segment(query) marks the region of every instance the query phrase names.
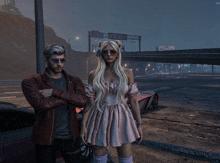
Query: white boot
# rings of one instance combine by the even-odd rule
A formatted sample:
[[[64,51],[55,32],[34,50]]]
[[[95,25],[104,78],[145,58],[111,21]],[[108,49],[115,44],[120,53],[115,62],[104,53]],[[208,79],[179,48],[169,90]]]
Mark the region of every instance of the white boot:
[[[107,154],[103,156],[97,156],[93,154],[93,163],[107,163]]]
[[[123,158],[118,156],[118,159],[119,163],[133,163],[132,158],[132,154],[131,156],[127,158]]]

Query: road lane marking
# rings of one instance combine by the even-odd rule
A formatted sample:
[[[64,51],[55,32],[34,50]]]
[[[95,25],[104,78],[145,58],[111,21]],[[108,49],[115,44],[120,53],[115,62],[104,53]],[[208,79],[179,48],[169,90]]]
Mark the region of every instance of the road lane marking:
[[[14,92],[5,92],[0,94],[13,94],[20,93],[24,93],[21,91],[18,91]]]
[[[200,86],[207,87],[214,87],[219,88],[220,86],[220,85],[202,85]]]
[[[4,99],[11,98],[16,98],[16,96],[9,96],[7,97],[0,97],[0,99]]]
[[[190,76],[204,76],[202,77],[207,76],[213,76],[211,77],[215,76],[213,77],[219,77],[220,75],[216,75],[208,74],[187,74]]]
[[[154,91],[154,92],[166,90],[171,89],[171,87],[160,87],[158,88],[146,90],[139,90],[140,93],[143,93],[149,91]]]
[[[7,87],[0,87],[0,89],[17,89],[22,87],[9,87],[5,86]]]

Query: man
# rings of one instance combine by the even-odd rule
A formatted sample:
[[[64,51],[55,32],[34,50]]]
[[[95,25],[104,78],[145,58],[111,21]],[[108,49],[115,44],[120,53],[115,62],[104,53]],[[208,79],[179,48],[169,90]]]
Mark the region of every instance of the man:
[[[85,90],[82,81],[77,77],[68,75],[63,69],[64,64],[66,60],[66,52],[64,47],[58,44],[54,44],[46,47],[44,53],[44,60],[47,65],[45,71],[41,74],[37,74],[33,76],[27,78],[22,81],[22,89],[25,96],[27,100],[34,109],[35,111],[35,122],[33,127],[32,136],[31,135],[32,140],[35,144],[36,154],[36,159],[38,163],[56,163],[56,152],[60,151],[62,156],[66,163],[71,163],[80,162],[79,137],[78,125],[77,118],[76,107],[83,107],[86,105],[87,101]]]

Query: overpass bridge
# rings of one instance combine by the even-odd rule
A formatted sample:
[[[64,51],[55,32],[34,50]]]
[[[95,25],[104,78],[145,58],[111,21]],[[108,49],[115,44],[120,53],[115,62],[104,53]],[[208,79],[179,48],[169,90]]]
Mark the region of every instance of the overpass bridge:
[[[162,51],[151,51],[131,52],[122,52],[123,61],[124,60],[134,61],[149,62],[170,63],[178,63],[197,64],[205,64],[216,65],[220,65],[220,48],[214,48],[210,49],[196,49],[182,50]]]

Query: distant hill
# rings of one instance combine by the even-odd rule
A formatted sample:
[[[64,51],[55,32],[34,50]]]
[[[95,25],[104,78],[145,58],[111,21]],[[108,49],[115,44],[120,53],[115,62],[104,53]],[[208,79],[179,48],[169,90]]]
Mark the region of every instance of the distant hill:
[[[21,15],[16,15],[0,11],[0,80],[17,79],[22,79],[28,76],[36,74],[36,59],[35,26],[35,22],[29,18],[25,17]],[[45,26],[44,31],[45,41],[45,45],[55,43],[60,44],[66,47],[67,51],[67,62],[64,68],[68,73],[75,75],[79,77],[84,80],[87,79],[87,59],[89,56],[88,63],[89,71],[93,69],[97,66],[97,59],[94,53],[80,52],[73,51],[68,43],[63,39],[57,36],[52,28]]]

